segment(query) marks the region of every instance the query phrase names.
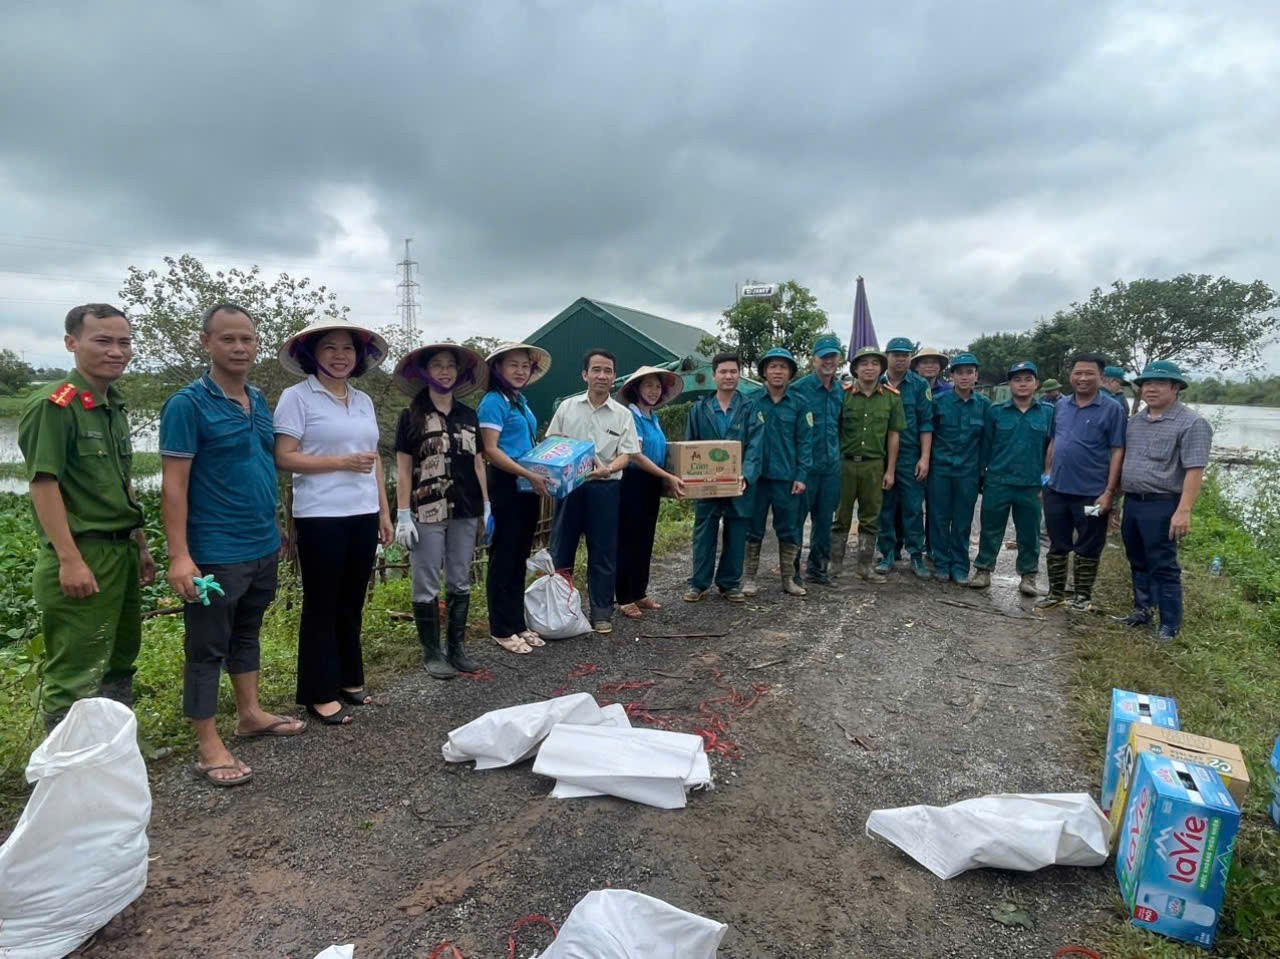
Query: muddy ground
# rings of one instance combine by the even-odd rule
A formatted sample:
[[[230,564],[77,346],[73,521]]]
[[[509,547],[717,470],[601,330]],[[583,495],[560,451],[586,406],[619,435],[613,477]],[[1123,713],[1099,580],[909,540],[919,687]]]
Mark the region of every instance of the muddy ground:
[[[309,959],[330,943],[354,943],[356,959],[426,958],[442,940],[452,939],[468,959],[503,957],[513,923],[533,912],[560,922],[585,892],[607,886],[635,889],[729,924],[723,959],[814,957],[1050,957],[1113,906],[1110,869],[1049,868],[1033,875],[983,870],[943,882],[885,842],[864,836],[866,816],[875,808],[954,801],[990,792],[1090,790],[1098,760],[1079,754],[1065,690],[1072,653],[1062,613],[1035,615],[1015,593],[1010,553],[1005,553],[991,595],[917,579],[900,569],[886,586],[813,587],[806,599],[783,598],[773,577],[746,608],[711,599],[694,606],[680,601],[687,556],[673,555],[656,565],[654,593],[667,607],[639,621],[623,620],[612,636],[569,640],[519,658],[477,642],[493,680],[438,682],[419,672],[399,677],[346,729],[313,726],[298,739],[251,743],[241,748],[256,777],[248,787],[215,792],[193,780],[181,760],[155,766],[151,878],[144,896],[79,953],[82,957],[298,957]],[[446,731],[489,709],[629,680],[653,684],[599,698],[646,702],[653,716],[686,729],[702,702],[725,719],[728,740],[712,758],[715,789],[692,794],[686,810],[663,811],[608,798],[555,802],[529,765],[479,773],[441,760]],[[1033,928],[999,924],[990,913],[1003,902],[1023,908]],[[521,936],[521,957],[545,945],[546,934],[532,927]],[[728,633],[703,640],[640,638],[675,633]],[[581,663],[596,664],[593,675],[566,678]]]

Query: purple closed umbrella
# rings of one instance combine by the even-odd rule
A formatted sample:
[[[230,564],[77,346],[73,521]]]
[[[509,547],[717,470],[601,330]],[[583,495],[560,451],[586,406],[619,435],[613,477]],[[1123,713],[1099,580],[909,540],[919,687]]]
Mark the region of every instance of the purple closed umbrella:
[[[878,342],[869,309],[863,277],[857,277],[850,351],[850,355],[863,348],[869,346],[878,349]]]

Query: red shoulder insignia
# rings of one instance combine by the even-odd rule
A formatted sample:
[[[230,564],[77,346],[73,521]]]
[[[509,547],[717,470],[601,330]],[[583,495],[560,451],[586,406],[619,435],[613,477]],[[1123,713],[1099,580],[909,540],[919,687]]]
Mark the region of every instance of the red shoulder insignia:
[[[48,398],[50,402],[61,407],[66,407],[77,394],[76,388],[71,383],[64,383],[51,393]]]
[[[900,395],[900,391],[897,389],[886,383],[880,384],[881,389],[886,390],[891,393],[895,395]]]
[[[86,390],[80,394],[80,397],[82,405],[86,410],[91,410],[95,408],[95,402],[91,391]]]

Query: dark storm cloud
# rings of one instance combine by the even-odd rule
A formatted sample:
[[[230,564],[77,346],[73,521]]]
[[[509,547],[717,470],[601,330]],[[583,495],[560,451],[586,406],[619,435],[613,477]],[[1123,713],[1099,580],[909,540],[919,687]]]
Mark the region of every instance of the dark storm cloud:
[[[0,162],[0,211],[11,234],[87,239],[128,249],[217,248],[299,263],[340,241],[347,227],[332,207],[333,189],[355,189],[372,200],[371,220],[386,233],[388,274],[396,237],[413,234],[433,293],[456,315],[548,316],[583,292],[711,321],[735,279],[795,277],[813,287],[842,326],[855,273],[867,274],[875,311],[925,327],[929,338],[965,343],[975,327],[1022,326],[1118,276],[1150,268],[1223,270],[1251,279],[1269,260],[1237,235],[1236,214],[1257,215],[1261,160],[1276,144],[1275,105],[1253,96],[1275,83],[1267,47],[1269,8],[1253,5],[1190,16],[1140,4],[910,4],[882,12],[842,3],[624,3],[336,4],[31,5],[3,16]],[[110,263],[17,242],[0,250],[10,270],[113,273]],[[1232,153],[1229,183],[1213,172],[1233,141],[1247,146]],[[1187,231],[1170,212],[1178,204],[1207,228]],[[340,289],[355,276],[314,274]],[[0,327],[17,308],[0,300]]]

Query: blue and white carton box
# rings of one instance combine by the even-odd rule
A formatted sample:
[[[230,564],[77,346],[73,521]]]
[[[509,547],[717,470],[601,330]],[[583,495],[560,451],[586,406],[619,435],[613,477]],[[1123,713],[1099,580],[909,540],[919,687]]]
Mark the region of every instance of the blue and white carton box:
[[[1130,726],[1137,721],[1176,730],[1180,728],[1176,702],[1169,698],[1113,689],[1111,710],[1099,805],[1110,819],[1112,803],[1125,765]],[[1119,821],[1113,820],[1113,829]]]
[[[1139,755],[1135,776],[1126,806],[1116,862],[1117,880],[1133,924],[1168,937],[1208,948],[1214,944],[1241,814],[1217,772],[1204,765],[1183,762],[1148,752]]]
[[[520,465],[547,478],[550,495],[556,498],[563,498],[584,483],[595,467],[596,463],[595,448],[592,442],[560,436],[546,438],[518,460]],[[526,478],[520,477],[517,481],[517,488],[523,491],[530,491],[532,487]]]
[[[1269,809],[1270,816],[1276,826],[1280,828],[1280,738],[1277,738],[1269,763],[1273,778],[1273,797]]]

